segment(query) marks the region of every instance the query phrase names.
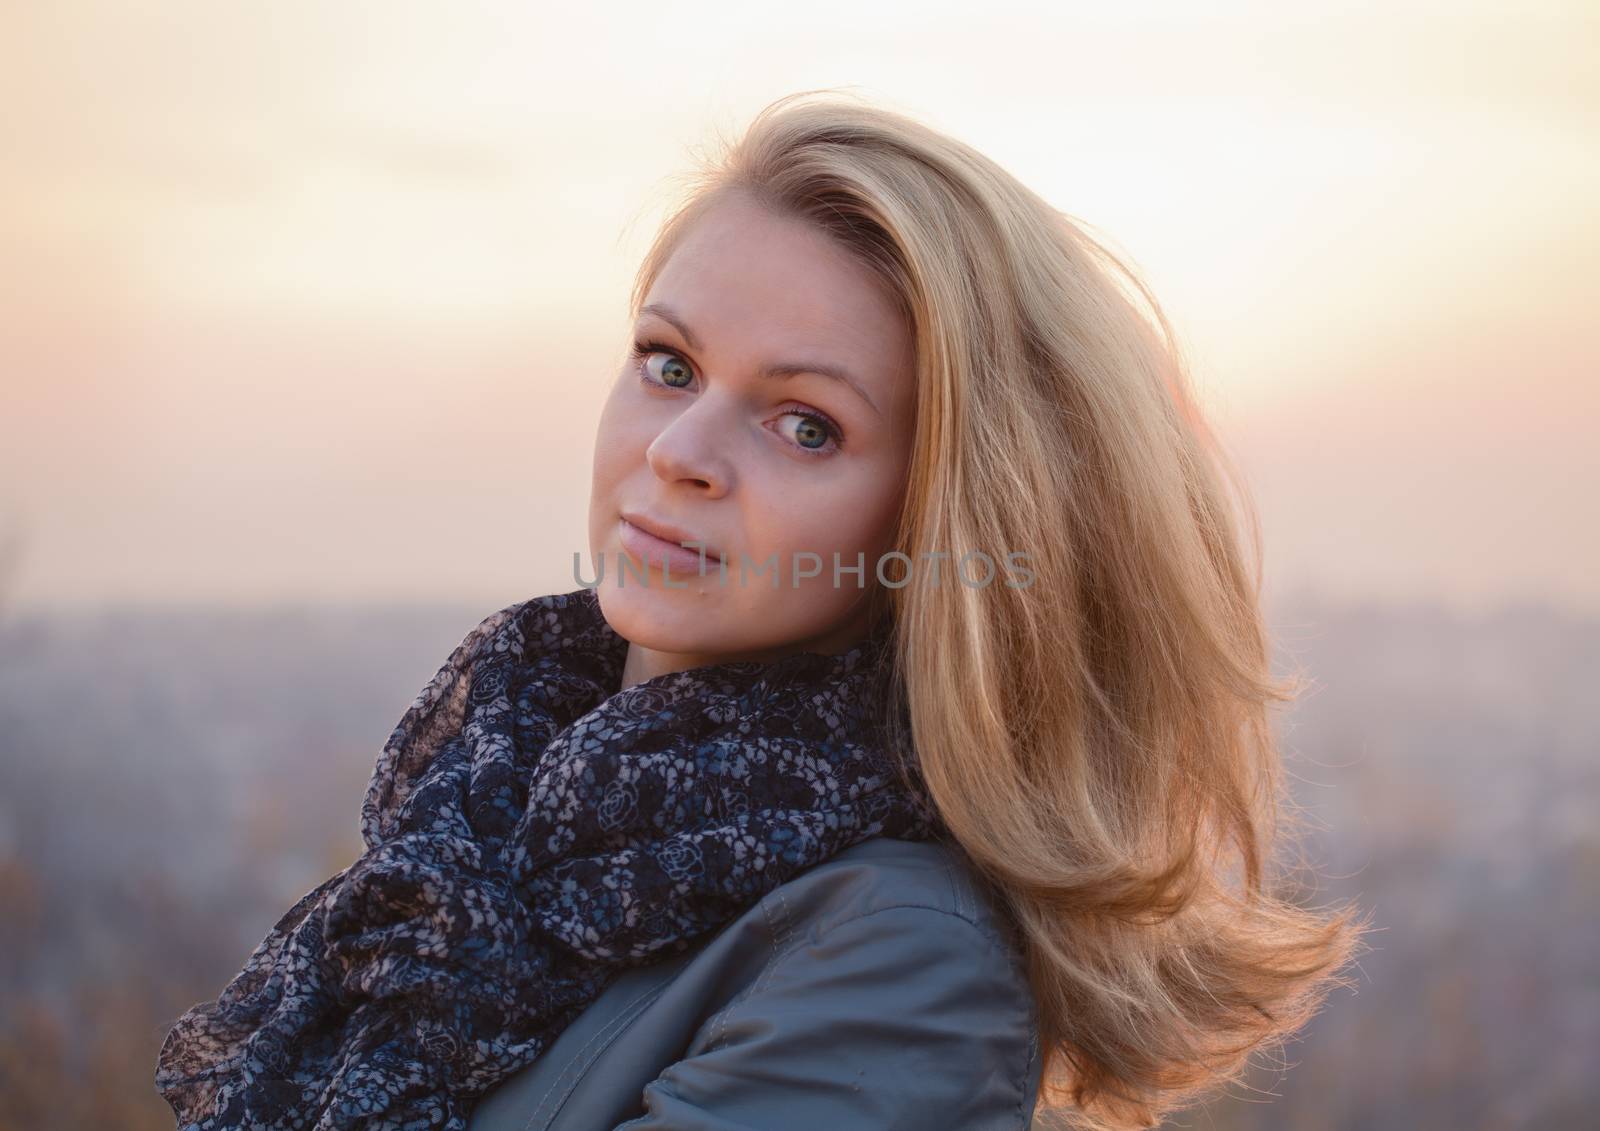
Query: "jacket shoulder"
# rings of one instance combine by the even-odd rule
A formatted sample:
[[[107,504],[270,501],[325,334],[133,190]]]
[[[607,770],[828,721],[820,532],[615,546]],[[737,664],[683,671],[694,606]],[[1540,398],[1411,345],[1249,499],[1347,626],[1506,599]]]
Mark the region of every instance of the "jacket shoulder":
[[[846,922],[868,914],[896,909],[921,909],[964,922],[981,933],[1014,943],[1014,936],[994,894],[958,848],[938,840],[917,841],[877,836],[850,847],[774,889],[761,902],[761,908],[774,933],[774,948],[777,952],[793,945],[800,930],[815,938]]]
[[[692,1127],[833,1128],[963,1128],[1020,1129],[1028,1126],[1037,1090],[1037,1037],[1032,997],[997,910],[958,853],[936,842],[885,840],[866,841],[769,893],[774,941],[760,970],[697,1032],[685,1055],[644,1088],[645,1113],[623,1126],[640,1131]]]
[[[565,1030],[546,1054],[488,1096],[470,1121],[471,1131],[590,1131],[626,1127],[633,1131],[852,1129],[1017,1129],[1027,1127],[1037,1094],[1039,1063],[1035,1007],[1015,938],[995,896],[956,845],[875,837],[845,850],[774,888],[717,932],[676,956],[626,972]]]

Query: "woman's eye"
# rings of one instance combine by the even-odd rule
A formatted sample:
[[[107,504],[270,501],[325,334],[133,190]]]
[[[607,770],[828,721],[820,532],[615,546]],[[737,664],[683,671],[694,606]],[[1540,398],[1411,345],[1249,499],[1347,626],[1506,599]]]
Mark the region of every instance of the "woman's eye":
[[[632,356],[638,364],[640,379],[644,384],[679,389],[687,387],[693,380],[693,371],[679,354],[659,341],[641,340],[633,343]],[[784,429],[791,443],[807,454],[828,455],[839,448],[842,442],[840,430],[831,420],[817,412],[792,409],[781,414],[779,420],[798,422],[792,429]]]
[[[836,448],[838,439],[837,432],[827,420],[815,414],[796,411],[783,413],[781,419],[797,421],[798,425],[791,433],[792,440],[807,452],[825,453],[829,450],[826,445],[832,440]]]
[[[693,381],[695,375],[677,354],[653,342],[634,342],[634,357],[637,357],[646,380],[671,389],[682,389]],[[659,366],[650,365],[659,358]]]

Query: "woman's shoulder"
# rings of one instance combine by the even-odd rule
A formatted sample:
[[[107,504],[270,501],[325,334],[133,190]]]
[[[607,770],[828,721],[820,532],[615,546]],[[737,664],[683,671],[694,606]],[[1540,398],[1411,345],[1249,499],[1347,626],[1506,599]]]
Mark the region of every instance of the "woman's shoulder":
[[[1035,1007],[1018,952],[998,906],[957,846],[881,837],[862,842],[780,884],[703,943],[667,961],[629,971],[576,1020],[542,1059],[490,1097],[471,1124],[471,1131],[565,1131],[591,1127],[657,1129],[711,1125],[774,1128],[1026,1128],[1036,1100],[1039,1066]]]
[[[745,935],[764,935],[765,946],[734,942],[735,948],[763,953],[758,973],[753,962],[746,965],[738,997],[771,998],[791,993],[803,1001],[818,1001],[817,988],[843,987],[863,1006],[862,1018],[890,1015],[906,1019],[906,1038],[920,1025],[930,1039],[947,1023],[1015,1064],[1019,1044],[1031,1070],[1037,1068],[1036,1011],[1017,932],[996,890],[984,880],[959,846],[943,841],[878,837],[859,843],[774,889],[738,922]]]
[[[877,838],[855,845],[772,890],[745,924],[765,945],[738,948],[763,954],[734,978],[735,991],[692,1039],[684,1057],[643,1090],[646,1114],[629,1128],[696,1126],[711,1113],[735,1126],[814,1127],[1027,1128],[1038,1087],[1037,1014],[1014,939],[999,908],[959,849],[941,842]]]
[[[764,900],[766,915],[789,939],[800,926],[818,937],[853,919],[893,911],[932,913],[923,915],[908,914],[901,917],[947,928],[959,935],[969,928],[1013,948],[1017,939],[998,900],[959,847],[942,840],[907,840],[877,836],[848,848],[774,889]]]

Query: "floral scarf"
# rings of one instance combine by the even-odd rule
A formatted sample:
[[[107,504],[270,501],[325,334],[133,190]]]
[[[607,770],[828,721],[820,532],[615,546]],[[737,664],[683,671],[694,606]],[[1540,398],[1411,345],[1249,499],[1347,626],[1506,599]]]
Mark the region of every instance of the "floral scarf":
[[[185,1130],[464,1129],[477,1098],[537,1058],[619,972],[686,950],[781,884],[845,848],[877,835],[924,840],[942,833],[914,762],[891,755],[885,725],[904,700],[889,691],[887,636],[880,628],[840,656],[800,651],[771,662],[725,662],[664,674],[619,691],[628,643],[604,621],[594,589],[528,599],[489,616],[470,632],[406,711],[378,758],[360,815],[365,850],[355,862],[305,895],[278,921],[216,1001],[197,1004],[178,1020],[161,1048],[155,1082]]]

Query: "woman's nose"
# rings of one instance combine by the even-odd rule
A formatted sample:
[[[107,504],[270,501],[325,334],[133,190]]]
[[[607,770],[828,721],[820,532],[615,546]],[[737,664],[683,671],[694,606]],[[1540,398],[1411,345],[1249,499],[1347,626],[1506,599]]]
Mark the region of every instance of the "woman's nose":
[[[665,482],[684,482],[700,486],[713,495],[723,495],[733,484],[733,470],[728,451],[733,425],[725,416],[719,419],[716,405],[702,398],[673,418],[658,434],[646,449],[646,459],[653,472]]]

